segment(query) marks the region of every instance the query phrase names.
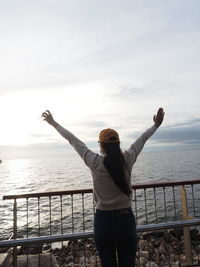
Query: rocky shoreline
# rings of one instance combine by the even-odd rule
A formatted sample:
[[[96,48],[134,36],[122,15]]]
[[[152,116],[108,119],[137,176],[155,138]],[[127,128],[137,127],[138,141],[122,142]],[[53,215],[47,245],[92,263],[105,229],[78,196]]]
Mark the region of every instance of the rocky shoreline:
[[[57,267],[61,266],[66,267],[86,267],[101,267],[100,261],[95,249],[95,245],[93,239],[85,239],[83,240],[76,240],[67,242],[60,248],[53,248],[48,244],[33,246],[28,246],[18,247],[18,266],[22,267],[27,266],[27,253],[29,262],[35,264],[29,266],[39,266],[45,267],[50,266]],[[136,262],[136,266],[145,267],[173,267],[186,266],[185,251],[183,237],[183,230],[173,230],[144,233],[138,236],[138,248]],[[200,231],[195,229],[191,230],[191,232],[193,266],[200,266]],[[12,264],[12,256],[10,259],[10,264]]]

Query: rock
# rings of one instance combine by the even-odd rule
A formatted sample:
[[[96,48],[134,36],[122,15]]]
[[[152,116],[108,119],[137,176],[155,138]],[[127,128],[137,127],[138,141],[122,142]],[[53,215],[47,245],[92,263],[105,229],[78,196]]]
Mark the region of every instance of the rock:
[[[178,261],[177,262],[171,263],[171,267],[179,267],[180,265]]]
[[[149,262],[144,266],[149,267],[158,267],[158,265],[154,262],[151,261]]]
[[[43,244],[37,244],[33,245],[34,244],[30,245],[23,245],[21,248],[21,253],[26,254],[37,254],[42,253]]]
[[[181,248],[181,244],[178,240],[178,243],[177,241],[173,241],[172,243],[171,241],[171,246],[176,250],[180,250]]]
[[[198,255],[193,257],[193,262],[195,261],[195,262],[200,260],[200,257]],[[194,264],[195,263],[193,263],[193,264]]]
[[[64,266],[69,267],[81,267],[83,266],[79,264],[75,264],[72,262]]]
[[[175,237],[176,231],[171,232],[170,231],[166,232],[163,232],[159,234],[156,232],[150,232],[142,234],[138,237],[138,246],[137,257],[136,261],[140,267],[169,267],[169,261],[172,267],[177,267],[185,264],[184,245],[184,241],[180,241]],[[49,249],[53,253],[52,258],[56,256],[57,262],[54,263],[64,267],[81,267],[85,266],[90,267],[101,267],[99,256],[95,249],[95,245],[93,240],[89,239],[88,240],[70,241],[66,245],[61,248],[57,248],[53,249],[47,244],[43,246],[42,252],[40,257],[44,257],[44,255],[48,255],[49,258]],[[200,254],[200,245],[196,244],[193,248],[192,252],[193,254],[193,260],[196,264],[199,261],[198,254]],[[24,247],[22,252],[28,251],[30,260],[32,256],[38,257],[38,252],[37,255],[30,255],[30,253],[36,254],[38,248],[32,246],[28,247]],[[43,267],[50,266],[48,259],[44,260],[47,265],[40,265]],[[26,265],[26,255],[24,255]],[[23,264],[18,266],[23,267]],[[193,235],[197,234],[195,231]],[[143,235],[146,239],[143,239]],[[31,267],[30,263],[28,267]]]
[[[93,261],[91,261],[90,266],[93,267],[101,267],[100,259],[99,261],[98,259],[96,263],[96,260]]]
[[[140,251],[140,257],[142,257],[146,259],[149,259],[149,251]]]
[[[96,258],[98,260],[100,259],[96,256],[94,255],[90,257],[90,261],[93,262],[91,261],[96,261]]]
[[[163,254],[160,255],[160,260],[163,262],[167,262],[168,261],[165,255]]]
[[[171,236],[168,232],[165,232],[163,237],[165,241],[169,242],[172,238],[172,234]]]
[[[182,263],[185,262],[185,255],[183,254],[180,255],[180,260]]]
[[[44,244],[43,247],[43,251],[45,251],[51,249],[51,245],[49,244]]]
[[[160,247],[161,246],[167,251],[168,250],[168,246],[164,240],[160,243]]]
[[[22,249],[22,247],[21,246],[17,246],[17,255],[23,254]]]
[[[77,251],[76,256],[76,257],[80,257],[85,256],[87,258],[89,258],[93,255],[93,251],[86,249],[88,250],[83,250]]]
[[[147,241],[142,239],[140,241],[139,239],[138,245],[140,250],[144,250],[144,248],[147,244]]]
[[[155,251],[154,252],[154,248],[151,243],[150,245],[149,243],[148,249],[150,257],[152,257]]]
[[[198,240],[199,234],[197,229],[194,229],[190,230],[191,241],[192,240]]]
[[[161,255],[162,255],[166,256],[167,254],[167,252],[163,247],[162,245],[159,249],[160,256]]]
[[[170,262],[176,262],[178,260],[179,256],[173,253],[171,254],[170,255]]]
[[[153,238],[149,240],[151,241],[150,242],[154,248],[157,248],[159,245],[160,244],[158,240],[154,238]]]
[[[77,250],[76,257],[80,257],[85,256],[86,252],[87,251],[81,250],[79,250],[78,252]]]
[[[82,265],[86,265],[88,261],[89,260],[85,257],[83,256],[81,257],[80,258],[79,264],[80,263]]]
[[[199,256],[198,255],[198,253],[193,249],[192,248],[192,253],[193,257]]]
[[[0,266],[5,267],[11,266],[11,263],[13,258],[10,257],[12,257],[11,254],[7,253],[2,253],[1,251],[0,256]]]
[[[87,249],[86,252],[86,257],[89,258],[93,256],[93,251],[89,249]]]
[[[146,232],[142,233],[142,236],[144,240],[151,238],[149,237],[153,237],[157,238],[162,237],[164,232],[161,231],[157,232],[153,231],[151,232]]]
[[[0,248],[0,253],[6,253],[8,250],[8,248]]]
[[[180,241],[182,239],[183,233],[183,229],[179,229],[181,228],[174,230],[173,229],[174,233],[173,236],[175,237]]]
[[[74,261],[74,257],[71,255],[67,257],[66,256],[65,261],[67,264]]]
[[[158,253],[159,251],[159,249],[158,248],[154,248],[154,253]]]
[[[148,260],[143,257],[140,257],[139,260],[139,266],[146,266],[146,265],[148,262]]]
[[[156,263],[158,266],[160,263],[160,256],[159,252],[156,252],[155,254],[154,252],[153,259]]]
[[[59,265],[54,255],[49,253],[44,254],[42,253],[40,254],[32,255],[28,255],[28,266],[31,267],[39,266],[39,262],[41,267],[48,267],[50,266],[55,267],[59,267]],[[17,266],[23,267],[27,267],[27,255],[21,255],[17,257]],[[50,264],[51,262],[51,256],[52,258],[52,265]]]
[[[168,250],[169,254],[175,254],[176,252],[176,250],[170,245],[169,244]]]

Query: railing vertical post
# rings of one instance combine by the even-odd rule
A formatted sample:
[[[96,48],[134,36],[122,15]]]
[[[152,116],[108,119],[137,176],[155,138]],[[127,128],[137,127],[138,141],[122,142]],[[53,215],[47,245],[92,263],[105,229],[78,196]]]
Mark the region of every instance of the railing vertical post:
[[[37,202],[38,206],[38,234],[40,237],[40,197],[38,197],[38,204]],[[41,266],[40,263],[40,252],[38,258],[38,263],[39,267]]]
[[[17,239],[17,202],[15,197],[13,207],[13,239]],[[13,266],[16,267],[17,267],[17,249],[16,245],[13,249]]]
[[[184,232],[183,230],[184,236],[184,245],[185,249],[186,265],[192,265],[192,255],[191,244],[190,231],[190,227],[184,227]],[[186,191],[184,186],[185,185],[181,186],[181,198],[182,210],[182,214],[183,220],[187,220],[189,219],[188,214],[188,209],[187,202]]]

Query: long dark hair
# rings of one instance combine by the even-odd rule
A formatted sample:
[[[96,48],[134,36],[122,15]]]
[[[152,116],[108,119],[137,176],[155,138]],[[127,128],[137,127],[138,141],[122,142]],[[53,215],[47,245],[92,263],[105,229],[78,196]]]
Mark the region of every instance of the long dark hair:
[[[127,182],[125,178],[124,169],[124,167],[125,161],[121,151],[120,146],[118,142],[114,143],[115,142],[111,143],[101,143],[101,146],[104,150],[106,154],[103,161],[104,165],[113,179],[115,183],[120,189],[122,192],[129,196],[131,193],[131,191]]]

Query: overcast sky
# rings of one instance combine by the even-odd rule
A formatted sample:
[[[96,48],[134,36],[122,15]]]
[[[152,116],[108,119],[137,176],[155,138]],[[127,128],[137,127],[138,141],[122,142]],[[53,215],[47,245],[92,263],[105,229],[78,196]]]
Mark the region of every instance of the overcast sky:
[[[122,142],[122,147],[126,148],[145,130],[153,124],[152,117],[161,105],[165,110],[166,114],[164,124],[145,146],[150,150],[183,149],[200,148],[200,73],[200,22],[199,18],[200,6],[200,0],[126,0],[122,1],[112,0],[103,1],[89,0],[80,1],[56,0],[27,1],[0,0],[0,119],[1,123],[0,136],[0,158],[9,158],[51,155],[72,152],[68,146],[64,146],[65,141],[58,135],[54,129],[41,120],[40,116],[43,111],[47,109],[51,110],[57,121],[84,141],[90,148],[97,150],[98,146],[96,142],[99,131],[103,128],[114,128],[119,132]]]

